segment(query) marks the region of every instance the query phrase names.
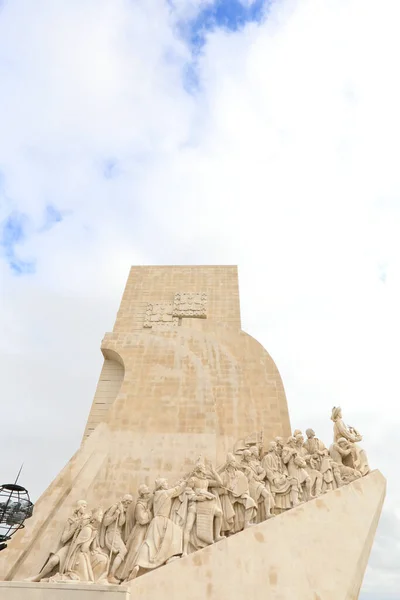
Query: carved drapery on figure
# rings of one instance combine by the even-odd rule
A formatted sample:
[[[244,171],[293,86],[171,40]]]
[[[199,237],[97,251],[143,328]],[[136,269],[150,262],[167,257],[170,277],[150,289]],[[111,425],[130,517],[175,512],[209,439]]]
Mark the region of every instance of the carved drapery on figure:
[[[245,528],[337,488],[369,473],[369,469],[366,453],[357,444],[363,439],[355,429],[344,424],[340,407],[334,407],[331,418],[334,423],[333,445],[328,450],[312,429],[306,429],[307,440],[298,429],[286,440],[279,437],[268,443],[266,453],[262,452],[263,444],[262,433],[255,433],[245,436],[236,443],[225,464],[216,469],[210,462],[199,458],[191,472],[171,487],[164,478],[157,479],[153,493],[143,483],[139,488],[137,501],[133,504],[133,495],[127,494],[103,513],[101,508],[88,510],[86,501],[79,500],[65,524],[58,547],[49,557],[42,570],[29,581],[79,581],[116,584],[133,579],[141,570],[150,570],[239,532]],[[176,310],[182,314],[191,306],[186,295],[181,295]]]

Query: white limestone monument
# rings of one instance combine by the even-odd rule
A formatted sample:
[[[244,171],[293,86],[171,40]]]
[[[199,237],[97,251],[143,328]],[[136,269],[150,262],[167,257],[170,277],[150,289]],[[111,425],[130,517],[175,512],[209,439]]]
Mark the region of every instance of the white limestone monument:
[[[175,600],[351,600],[358,597],[385,495],[386,481],[379,471],[370,469],[359,431],[345,424],[340,406],[326,409],[332,421],[332,439],[325,445],[312,429],[292,431],[283,384],[273,360],[259,342],[241,330],[237,267],[231,266],[132,267],[113,331],[105,335],[101,346],[104,362],[80,448],[36,503],[33,516],[0,555],[0,600],[129,600],[164,600],[166,595]]]

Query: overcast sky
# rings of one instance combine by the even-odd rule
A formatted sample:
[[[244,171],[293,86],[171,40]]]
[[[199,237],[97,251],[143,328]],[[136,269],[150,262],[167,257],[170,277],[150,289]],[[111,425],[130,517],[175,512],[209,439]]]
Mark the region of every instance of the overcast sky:
[[[312,426],[328,445],[332,439],[331,406],[341,404],[346,421],[361,430],[372,468],[379,468],[389,480],[387,500],[360,598],[366,600],[400,599],[400,485],[398,476],[400,320],[400,165],[399,0],[242,0],[2,0],[0,6],[0,258],[1,480],[13,480],[21,462],[25,463],[21,481],[36,499],[79,446],[102,363],[99,347],[104,333],[111,330],[131,264],[239,264],[243,328],[262,342],[277,363],[286,388],[293,428]]]

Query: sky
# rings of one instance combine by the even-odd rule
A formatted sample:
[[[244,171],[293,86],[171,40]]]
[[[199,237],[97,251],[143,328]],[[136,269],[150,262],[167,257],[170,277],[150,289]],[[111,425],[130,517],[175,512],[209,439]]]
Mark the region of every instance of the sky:
[[[327,445],[332,438],[331,407],[342,405],[345,419],[361,431],[372,468],[379,468],[388,480],[387,497],[360,598],[364,600],[400,599],[400,484],[397,464],[400,384],[398,376],[400,327],[400,85],[398,73],[400,2],[392,0],[310,0],[111,0],[3,0],[0,4],[0,355],[2,435],[1,478],[12,481],[23,462],[21,481],[35,501],[79,446],[102,364],[99,346],[104,333],[111,330],[131,264],[238,264],[243,329],[258,339],[274,358],[284,381],[293,429],[312,426]]]

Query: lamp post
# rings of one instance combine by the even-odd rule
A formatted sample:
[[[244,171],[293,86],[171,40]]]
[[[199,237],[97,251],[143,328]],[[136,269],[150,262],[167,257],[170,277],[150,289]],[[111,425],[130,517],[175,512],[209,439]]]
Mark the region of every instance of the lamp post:
[[[13,534],[20,529],[24,527],[24,521],[32,516],[33,508],[33,504],[30,500],[28,491],[17,483],[0,485],[0,551],[7,547],[7,541],[10,540]]]

